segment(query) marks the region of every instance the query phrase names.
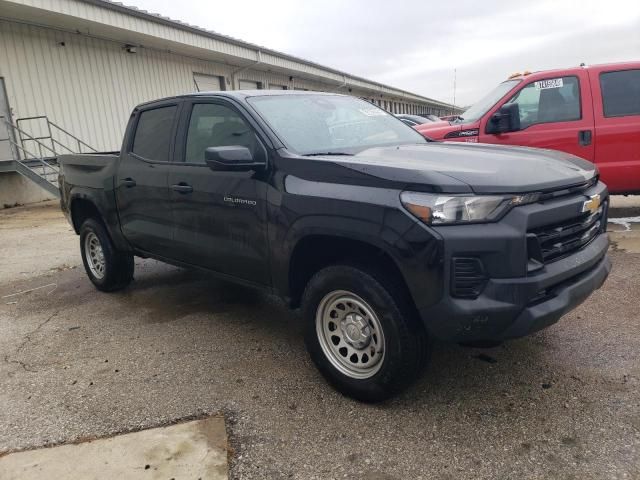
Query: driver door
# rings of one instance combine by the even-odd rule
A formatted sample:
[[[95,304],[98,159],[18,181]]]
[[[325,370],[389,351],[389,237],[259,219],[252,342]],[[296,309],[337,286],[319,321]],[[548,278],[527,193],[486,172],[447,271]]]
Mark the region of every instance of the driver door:
[[[173,237],[176,259],[189,264],[200,266],[254,283],[269,284],[266,226],[266,171],[213,171],[205,162],[205,148],[238,145],[247,147],[256,159],[266,160],[267,152],[249,121],[235,106],[223,100],[196,100],[185,103],[176,154],[176,161],[170,167],[168,183],[173,222]]]

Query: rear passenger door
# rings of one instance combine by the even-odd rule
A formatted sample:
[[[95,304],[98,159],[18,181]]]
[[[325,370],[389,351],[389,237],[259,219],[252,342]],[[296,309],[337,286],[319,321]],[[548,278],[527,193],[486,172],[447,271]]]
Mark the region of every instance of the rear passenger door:
[[[601,68],[590,71],[594,94],[594,102],[596,143],[595,160],[600,170],[602,179],[614,193],[640,192],[640,69],[614,70],[605,70]]]
[[[169,183],[174,229],[175,258],[183,262],[200,266],[258,284],[270,284],[268,272],[268,253],[266,233],[266,171],[213,171],[205,163],[205,150],[209,147],[240,145],[249,148],[255,159],[266,159],[267,152],[262,141],[258,138],[253,124],[235,105],[225,100],[194,99],[185,103],[178,140],[177,160],[171,167]]]
[[[594,161],[594,139],[593,134],[594,122],[591,104],[591,94],[588,75],[582,70],[563,76],[555,76],[528,82],[505,102],[499,105],[518,103],[520,118],[520,130],[506,133],[486,134],[486,122],[499,107],[495,107],[490,113],[483,118],[480,129],[480,142],[497,144],[518,145],[559,150],[579,156],[587,160]]]
[[[173,230],[168,183],[169,163],[173,154],[173,145],[180,106],[179,102],[164,102],[134,112],[132,122],[133,127],[124,143],[116,179],[116,200],[122,232],[127,240],[137,249],[156,255],[170,258],[173,247]]]

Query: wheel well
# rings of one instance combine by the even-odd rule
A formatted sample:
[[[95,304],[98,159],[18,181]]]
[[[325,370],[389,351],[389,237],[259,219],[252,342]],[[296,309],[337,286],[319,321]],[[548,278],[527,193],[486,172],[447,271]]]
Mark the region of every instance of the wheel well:
[[[408,301],[411,307],[416,308],[403,275],[393,259],[383,250],[367,242],[339,237],[320,235],[312,235],[299,241],[292,254],[289,270],[289,291],[292,307],[298,307],[307,284],[313,275],[324,267],[339,263],[354,264],[364,267],[371,273],[383,279]]]
[[[102,222],[102,216],[93,202],[85,199],[74,199],[70,207],[71,216],[75,232],[79,234],[80,228],[86,219],[90,218],[94,218]]]

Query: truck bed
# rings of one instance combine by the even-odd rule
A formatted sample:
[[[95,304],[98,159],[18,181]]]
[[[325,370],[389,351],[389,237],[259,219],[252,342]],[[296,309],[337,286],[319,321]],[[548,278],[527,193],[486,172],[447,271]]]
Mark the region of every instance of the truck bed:
[[[60,176],[59,180],[61,186],[65,184],[93,188],[102,188],[110,191],[113,187],[113,180],[118,162],[119,156],[119,152],[99,152],[101,153],[77,154],[62,155],[57,159],[60,166]]]

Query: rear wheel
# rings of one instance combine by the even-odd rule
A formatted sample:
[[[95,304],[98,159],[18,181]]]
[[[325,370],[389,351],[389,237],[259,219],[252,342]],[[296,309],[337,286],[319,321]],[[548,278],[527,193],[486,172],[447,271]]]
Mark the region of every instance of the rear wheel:
[[[89,218],[82,225],[80,229],[80,247],[85,270],[92,283],[101,291],[112,291],[124,288],[133,280],[134,264],[133,255],[129,252],[124,252],[116,250],[104,226],[97,219]]]
[[[305,340],[312,359],[325,378],[344,394],[366,402],[381,401],[397,393],[409,385],[421,371],[428,355],[428,343],[423,328],[411,314],[411,310],[403,301],[403,296],[389,283],[362,268],[346,265],[338,265],[325,268],[311,278],[303,296],[303,313],[305,317]]]

